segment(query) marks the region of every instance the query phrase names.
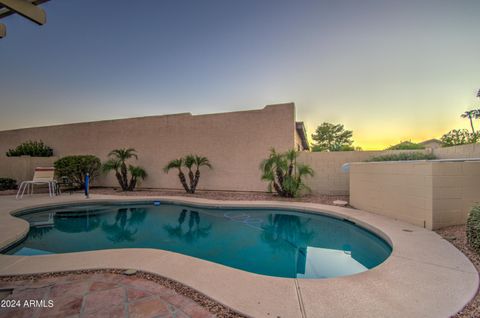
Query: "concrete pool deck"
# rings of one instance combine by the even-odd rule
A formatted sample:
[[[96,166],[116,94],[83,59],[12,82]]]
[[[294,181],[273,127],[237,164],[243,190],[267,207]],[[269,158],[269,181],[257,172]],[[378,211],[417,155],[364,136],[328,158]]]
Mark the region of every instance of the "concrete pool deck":
[[[76,194],[51,198],[44,195],[35,195],[18,201],[12,196],[0,196],[0,247],[4,247],[24,237],[28,231],[28,222],[12,216],[12,212],[31,207],[68,203],[78,203],[119,200],[124,201],[165,200],[183,203],[227,206],[262,206],[297,209],[330,214],[353,220],[358,224],[371,230],[387,240],[393,247],[392,254],[384,263],[373,269],[356,275],[325,279],[293,279],[263,276],[180,254],[154,249],[123,249],[36,256],[18,256],[0,255],[0,276],[91,269],[136,269],[166,277],[184,284],[241,313],[253,317],[448,317],[456,313],[475,296],[479,282],[478,273],[467,257],[434,232],[385,217],[353,209],[309,203],[269,201],[221,201],[181,197],[135,197],[95,195],[88,199]]]

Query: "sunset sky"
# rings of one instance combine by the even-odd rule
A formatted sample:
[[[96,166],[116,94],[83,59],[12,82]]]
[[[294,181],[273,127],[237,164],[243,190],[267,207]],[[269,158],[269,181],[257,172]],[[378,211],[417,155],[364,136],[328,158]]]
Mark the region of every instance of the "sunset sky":
[[[151,0],[135,1],[53,0],[41,6],[47,11],[47,25],[38,26],[16,15],[1,20],[7,27],[7,37],[0,40],[0,130],[74,122],[186,112],[201,114],[261,108],[267,104],[296,102],[298,120],[305,121],[309,134],[324,121],[343,124],[354,132],[355,145],[367,149],[381,149],[404,140],[420,141],[435,138],[454,128],[469,128],[468,121],[459,117],[466,110],[480,107],[480,100],[475,97],[480,85],[480,0],[365,1],[233,0]]]

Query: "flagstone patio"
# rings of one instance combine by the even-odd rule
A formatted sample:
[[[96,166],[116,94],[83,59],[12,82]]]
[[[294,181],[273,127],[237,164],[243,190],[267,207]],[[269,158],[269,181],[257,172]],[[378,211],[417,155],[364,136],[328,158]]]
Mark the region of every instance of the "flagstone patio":
[[[0,287],[5,301],[10,300],[20,301],[19,307],[0,310],[0,317],[10,318],[17,317],[139,317],[146,318],[150,317],[201,318],[215,317],[215,315],[193,300],[173,290],[155,282],[136,276],[129,276],[105,272],[103,273],[69,274],[62,276],[45,277],[32,279],[26,278],[9,281],[5,278],[0,281]],[[32,300],[44,300],[44,308],[26,305]],[[49,299],[53,301],[53,306],[47,308]]]

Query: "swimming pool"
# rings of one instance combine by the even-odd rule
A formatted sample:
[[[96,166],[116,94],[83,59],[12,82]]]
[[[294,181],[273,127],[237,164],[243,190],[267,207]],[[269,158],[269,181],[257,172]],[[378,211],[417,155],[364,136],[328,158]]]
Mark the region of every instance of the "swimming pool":
[[[284,209],[212,207],[180,204],[169,202],[150,202],[70,205],[28,210],[18,216],[30,222],[30,230],[26,239],[5,253],[13,255],[39,255],[121,248],[155,248],[179,253],[259,274],[292,278],[327,278],[354,274],[368,270],[382,263],[391,253],[391,246],[378,236],[352,222],[324,215]]]

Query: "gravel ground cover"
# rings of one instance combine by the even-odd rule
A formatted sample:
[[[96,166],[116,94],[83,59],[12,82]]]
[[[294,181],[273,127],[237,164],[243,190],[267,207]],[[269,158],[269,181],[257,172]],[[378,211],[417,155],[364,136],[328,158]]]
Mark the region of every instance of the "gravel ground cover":
[[[460,225],[458,226],[452,226],[437,230],[437,233],[449,241],[457,248],[469,258],[479,272],[480,268],[480,255],[475,252],[468,245],[466,235],[466,225]],[[476,296],[472,299],[470,303],[461,311],[454,316],[456,318],[476,318],[480,317],[480,294],[477,292]]]
[[[183,191],[175,190],[164,190],[144,189],[128,192],[124,192],[111,188],[93,188],[91,191],[92,194],[119,195],[128,196],[180,196],[200,198],[219,200],[241,200],[262,201],[269,200],[291,202],[304,202],[325,204],[329,205],[333,205],[333,201],[337,200],[348,201],[350,196],[340,195],[325,195],[311,194],[296,198],[283,198],[271,193],[253,192],[241,192],[219,191],[198,191],[194,194],[188,194]]]

